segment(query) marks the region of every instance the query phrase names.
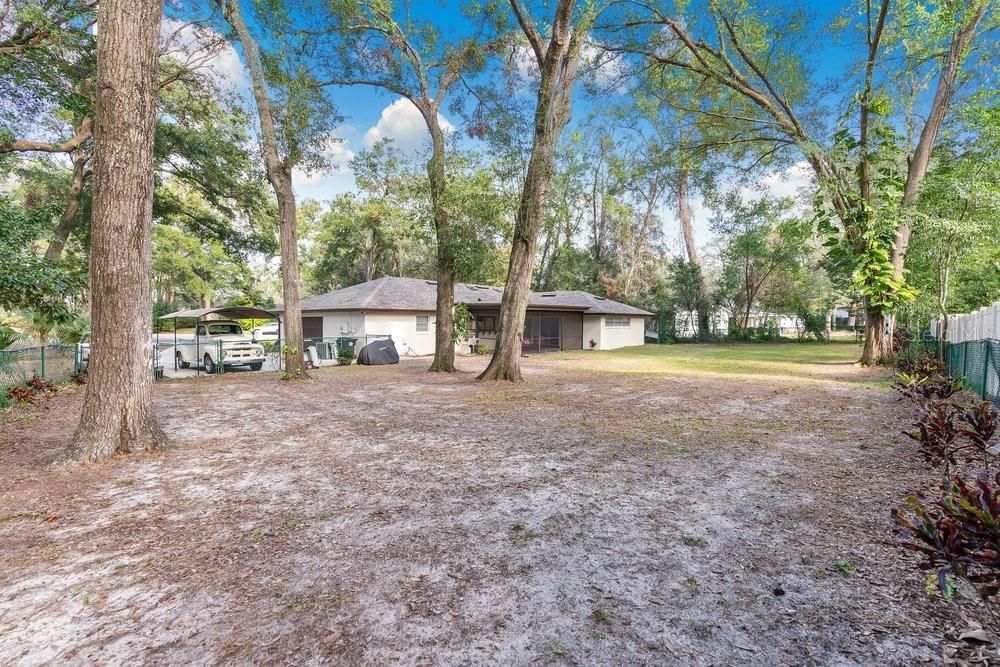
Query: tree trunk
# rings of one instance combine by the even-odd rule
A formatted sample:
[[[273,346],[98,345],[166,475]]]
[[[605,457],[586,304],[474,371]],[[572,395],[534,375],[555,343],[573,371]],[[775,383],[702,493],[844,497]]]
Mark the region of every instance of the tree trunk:
[[[86,392],[79,426],[63,462],[101,461],[118,453],[154,450],[167,442],[153,414],[151,340],[152,335],[151,234],[153,188],[153,154],[159,31],[163,0],[102,0],[98,10],[96,99],[95,162],[90,274],[92,298],[92,345]]]
[[[860,363],[864,365],[891,365],[895,359],[893,347],[893,320],[891,316],[885,316],[879,308],[872,307],[865,303],[865,330],[864,345]]]
[[[284,327],[285,341],[284,360],[286,377],[302,379],[308,377],[305,366],[301,306],[299,290],[300,282],[298,254],[296,203],[292,188],[291,175],[290,170],[279,179],[280,187],[275,187],[279,202],[279,216],[280,224],[279,235],[281,255],[282,283],[284,306]]]
[[[423,114],[432,138],[432,155],[427,165],[430,188],[432,211],[436,235],[438,264],[436,306],[435,355],[429,370],[433,372],[455,372],[454,297],[455,261],[449,216],[445,204],[446,173],[445,164],[445,140],[437,118],[437,106],[427,103]]]
[[[252,82],[252,86],[260,123],[261,139],[267,177],[276,195],[279,209],[282,283],[283,288],[285,349],[284,353],[285,373],[288,378],[308,378],[304,360],[304,347],[301,316],[297,235],[296,204],[292,183],[292,167],[280,158],[278,137],[267,82],[260,61],[258,44],[247,27],[241,12],[238,0],[224,1],[223,11],[243,48]]]
[[[553,171],[555,138],[548,134],[536,135],[519,207],[515,217],[515,228],[512,242],[508,274],[501,305],[498,337],[492,358],[486,370],[480,375],[480,379],[504,380],[517,382],[522,380],[519,363],[526,310],[530,294],[530,284],[534,258],[534,245],[544,211],[545,202]]]
[[[478,379],[521,381],[520,358],[526,309],[528,304],[536,241],[545,207],[554,169],[555,146],[569,118],[576,71],[584,41],[582,36],[588,32],[589,26],[578,25],[574,34],[571,22],[576,0],[559,0],[555,4],[550,41],[544,45],[540,34],[517,0],[510,0],[514,13],[534,52],[539,65],[540,77],[534,121],[534,139],[514,228],[507,281],[502,300],[497,341],[491,361]]]
[[[70,234],[81,224],[77,216],[81,205],[84,187],[88,176],[87,167],[91,157],[89,152],[81,148],[73,153],[73,174],[71,184],[69,200],[51,239],[45,254],[46,261],[53,262],[59,261]]]
[[[697,266],[701,280],[698,297],[698,337],[703,340],[710,336],[710,302],[707,292],[707,287],[701,267],[700,257],[695,243],[693,227],[693,216],[690,208],[688,184],[690,175],[688,169],[679,169],[677,176],[677,183],[678,213],[686,254],[690,263]]]
[[[966,22],[954,33],[935,91],[933,101],[913,155],[908,162],[908,169],[902,201],[903,209],[916,203],[919,197],[919,190],[928,170],[933,148],[950,106],[951,101],[958,86],[959,70],[989,4],[989,0],[978,0],[978,3],[970,3],[971,13]],[[913,230],[904,211],[904,216],[896,231],[891,258],[896,280],[903,280],[905,258]]]

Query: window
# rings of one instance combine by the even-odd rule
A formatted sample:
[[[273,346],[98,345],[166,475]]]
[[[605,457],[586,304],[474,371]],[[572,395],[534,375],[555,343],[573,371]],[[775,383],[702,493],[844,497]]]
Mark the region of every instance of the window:
[[[630,326],[630,316],[605,316],[605,326],[611,328],[624,328]]]
[[[478,316],[476,320],[476,332],[479,334],[492,334],[496,332],[496,320],[495,316]]]
[[[220,324],[216,325],[214,324],[208,326],[208,331],[210,335],[237,335],[242,334],[242,328],[236,324]]]
[[[416,333],[427,333],[429,330],[429,315],[416,315]]]

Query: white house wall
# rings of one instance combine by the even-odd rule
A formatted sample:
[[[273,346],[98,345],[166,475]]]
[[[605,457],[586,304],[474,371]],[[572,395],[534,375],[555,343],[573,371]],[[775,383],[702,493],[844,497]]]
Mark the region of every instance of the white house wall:
[[[365,319],[363,314],[358,311],[343,311],[341,312],[332,312],[323,314],[323,334],[324,338],[331,338],[346,335],[365,335]],[[313,313],[306,313],[307,317]]]
[[[602,344],[603,316],[597,315],[583,315],[583,325],[582,329],[583,349],[605,349]],[[596,345],[591,345],[592,340]]]
[[[600,349],[609,350],[630,346],[644,345],[645,339],[645,318],[641,316],[631,316],[629,326],[625,327],[607,327],[605,317],[600,318],[602,334]]]
[[[434,355],[436,318],[433,312],[424,312],[382,311],[382,312],[365,312],[365,330],[368,335],[388,335],[392,337],[398,352],[401,356],[428,355]],[[428,327],[426,332],[417,332],[416,320],[418,315],[426,316],[428,320]]]

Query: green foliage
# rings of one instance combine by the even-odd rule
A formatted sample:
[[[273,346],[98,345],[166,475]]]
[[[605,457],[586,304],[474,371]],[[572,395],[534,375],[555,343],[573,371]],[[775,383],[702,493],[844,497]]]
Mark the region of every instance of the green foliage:
[[[465,303],[456,303],[453,310],[454,330],[454,339],[457,341],[471,338],[473,318],[471,313]]]
[[[61,345],[75,345],[79,343],[86,334],[90,332],[91,326],[90,319],[78,313],[74,313],[71,317],[56,326],[56,335],[58,340]]]
[[[67,299],[79,294],[84,284],[83,277],[66,265],[44,261],[37,244],[43,238],[49,219],[48,210],[44,208],[28,215],[6,197],[0,197],[0,266],[4,267],[0,274],[0,307],[13,310],[30,309],[58,321],[69,318],[71,312],[67,305]]]
[[[21,339],[21,335],[6,323],[0,322],[0,352],[12,346]]]

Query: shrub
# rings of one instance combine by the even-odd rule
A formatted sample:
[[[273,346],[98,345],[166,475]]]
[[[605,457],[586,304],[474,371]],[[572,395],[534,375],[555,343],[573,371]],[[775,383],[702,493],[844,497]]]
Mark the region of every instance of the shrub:
[[[489,353],[489,348],[484,344],[480,342],[476,344],[475,351],[477,355],[484,356]]]
[[[936,402],[918,410],[919,419],[914,424],[917,430],[903,433],[918,443],[925,462],[930,466],[945,465],[946,475],[950,466],[957,464],[955,442],[960,434],[955,422],[956,408],[949,402]]]
[[[891,386],[897,391],[906,397],[919,402],[929,402],[949,399],[964,388],[964,383],[962,379],[939,374],[927,375],[903,373],[897,373],[897,381]]]
[[[989,402],[984,400],[971,407],[956,410],[957,420],[965,426],[958,431],[963,436],[969,441],[971,446],[981,454],[991,456],[996,452],[990,451],[1000,443],[994,441],[1000,429],[1000,412]]]
[[[24,385],[19,385],[8,388],[6,396],[9,400],[19,403],[34,403],[39,399],[47,398],[56,393],[57,389],[52,381],[34,374]]]
[[[897,507],[892,513],[901,530],[904,548],[922,554],[920,568],[926,570],[937,568],[938,584],[943,594],[949,589],[948,574],[962,577],[977,587],[983,597],[994,595],[1000,588],[1000,473],[990,479],[986,473],[980,473],[974,484],[970,484],[957,475],[943,490],[942,496],[933,504],[924,504],[915,496],[908,498],[910,514]]]

